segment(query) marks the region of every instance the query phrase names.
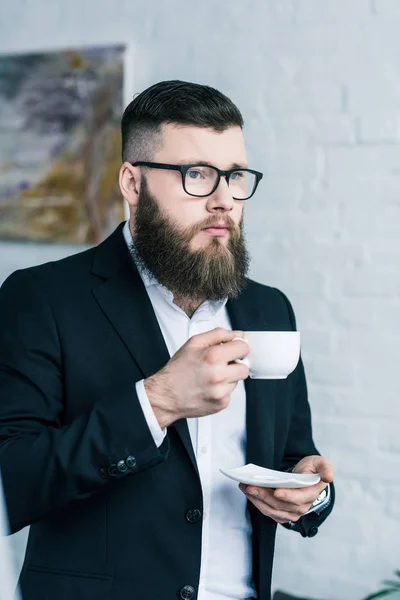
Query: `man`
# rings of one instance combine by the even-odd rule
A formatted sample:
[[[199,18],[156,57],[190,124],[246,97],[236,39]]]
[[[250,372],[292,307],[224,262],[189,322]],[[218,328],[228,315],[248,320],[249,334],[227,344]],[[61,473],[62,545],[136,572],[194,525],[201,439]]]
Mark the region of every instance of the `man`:
[[[14,273],[5,283],[0,294],[1,344],[0,460],[12,531],[31,525],[21,583],[24,599],[184,600],[269,599],[274,540],[277,522],[311,538],[333,506],[332,466],[317,453],[312,438],[303,363],[284,381],[248,379],[248,366],[234,361],[248,354],[248,346],[239,339],[245,330],[295,330],[294,313],[283,293],[246,279],[249,260],[242,229],[244,203],[254,194],[262,174],[247,167],[240,112],[228,98],[211,87],[176,81],[158,83],[135,98],[122,118],[123,160],[119,178],[121,191],[130,206],[130,219],[97,247],[61,261]],[[321,483],[301,491],[238,486],[219,472],[249,462],[276,469],[321,473]]]

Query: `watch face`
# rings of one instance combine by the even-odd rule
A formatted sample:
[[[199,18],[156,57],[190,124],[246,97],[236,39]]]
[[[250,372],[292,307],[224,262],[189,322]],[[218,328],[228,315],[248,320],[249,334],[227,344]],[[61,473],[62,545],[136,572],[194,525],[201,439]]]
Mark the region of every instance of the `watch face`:
[[[326,488],[319,494],[319,495],[312,505],[312,507],[314,507],[318,505],[325,500],[325,499],[327,495]]]

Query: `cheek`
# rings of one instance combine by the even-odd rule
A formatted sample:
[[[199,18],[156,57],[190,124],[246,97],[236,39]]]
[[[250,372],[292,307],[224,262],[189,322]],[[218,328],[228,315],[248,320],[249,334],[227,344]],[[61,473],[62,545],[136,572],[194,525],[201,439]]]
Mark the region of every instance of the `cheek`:
[[[238,226],[241,221],[243,216],[244,207],[243,203],[238,204],[236,203],[232,211],[231,216],[231,217]]]
[[[186,198],[184,199],[176,198],[169,203],[165,208],[169,217],[177,223],[180,229],[186,230],[201,222],[206,220],[209,216],[204,203],[198,200],[191,200]]]
[[[191,226],[203,218],[205,218],[200,203],[186,199],[188,198],[181,189],[181,186],[172,186],[168,189],[163,185],[155,186],[152,191],[157,200],[160,209],[165,216],[176,224],[180,229],[184,230]]]

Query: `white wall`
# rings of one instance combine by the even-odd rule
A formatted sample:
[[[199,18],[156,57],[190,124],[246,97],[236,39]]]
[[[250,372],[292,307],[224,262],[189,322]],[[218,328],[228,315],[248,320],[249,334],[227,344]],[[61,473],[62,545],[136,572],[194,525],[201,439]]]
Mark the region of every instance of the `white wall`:
[[[214,85],[233,98],[244,112],[251,166],[266,173],[257,196],[249,202],[247,213],[248,238],[254,255],[253,275],[263,282],[281,287],[292,299],[303,336],[303,350],[307,368],[316,439],[322,452],[331,458],[337,469],[337,509],[315,539],[305,540],[281,528],[277,546],[274,582],[282,588],[331,600],[356,600],[377,587],[380,580],[400,566],[400,387],[397,371],[399,367],[400,269],[400,89],[399,66],[400,40],[400,2],[393,0],[247,0],[187,2],[182,0],[116,1],[106,0],[48,0],[24,1],[2,0],[0,11],[0,52],[52,49],[66,46],[126,41],[135,44],[135,92],[161,79],[180,78]],[[18,267],[66,254],[68,249],[1,244],[1,279]]]

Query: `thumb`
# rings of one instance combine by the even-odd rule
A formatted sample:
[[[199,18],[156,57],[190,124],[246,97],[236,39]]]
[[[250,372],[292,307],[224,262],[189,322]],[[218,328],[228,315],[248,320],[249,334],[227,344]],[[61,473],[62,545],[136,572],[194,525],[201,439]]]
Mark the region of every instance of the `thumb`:
[[[319,456],[310,456],[302,459],[295,467],[294,472],[301,473],[308,473],[319,474],[323,482],[330,483],[333,481],[334,475],[334,470],[332,465],[326,458]]]

